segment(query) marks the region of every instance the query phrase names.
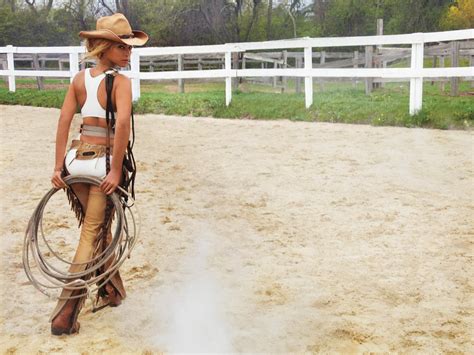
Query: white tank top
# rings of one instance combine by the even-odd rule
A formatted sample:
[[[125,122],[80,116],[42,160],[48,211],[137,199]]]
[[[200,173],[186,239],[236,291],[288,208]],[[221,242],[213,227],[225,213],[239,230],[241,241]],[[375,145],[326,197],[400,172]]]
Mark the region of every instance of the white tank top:
[[[93,78],[90,73],[90,67],[85,70],[85,80],[86,96],[86,100],[81,110],[82,117],[97,117],[106,118],[106,110],[102,108],[98,100],[97,95],[99,85],[102,80],[105,76],[105,72]]]

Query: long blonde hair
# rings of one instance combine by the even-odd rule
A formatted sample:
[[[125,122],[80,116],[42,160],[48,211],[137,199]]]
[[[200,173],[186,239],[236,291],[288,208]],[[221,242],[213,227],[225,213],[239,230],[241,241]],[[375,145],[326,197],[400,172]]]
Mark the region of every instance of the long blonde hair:
[[[85,38],[85,44],[87,51],[82,57],[81,62],[83,62],[89,59],[94,59],[98,60],[102,57],[103,53],[111,47],[115,42],[105,39],[101,38]]]

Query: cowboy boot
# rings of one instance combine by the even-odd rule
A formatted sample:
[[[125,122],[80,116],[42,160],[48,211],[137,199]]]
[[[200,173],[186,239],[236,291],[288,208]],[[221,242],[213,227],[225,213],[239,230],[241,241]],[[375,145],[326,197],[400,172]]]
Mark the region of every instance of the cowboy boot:
[[[51,326],[51,332],[53,335],[72,334],[78,332],[80,328],[80,324],[77,320],[81,309],[85,299],[85,296],[73,299],[69,299],[61,309],[57,315],[52,319]],[[76,294],[81,294],[75,291],[72,295],[76,292]]]
[[[122,301],[122,297],[118,291],[113,285],[111,282],[108,282],[105,287],[107,294],[108,301],[108,305],[111,307],[116,307],[120,305]]]
[[[120,305],[122,301],[122,299],[126,297],[126,294],[119,270],[118,269],[104,287],[105,293],[102,297],[103,302],[112,307],[116,307]],[[111,243],[112,239],[112,235],[110,229],[108,230],[105,248]],[[105,262],[105,269],[107,270],[111,264],[114,259],[115,255],[113,255]]]

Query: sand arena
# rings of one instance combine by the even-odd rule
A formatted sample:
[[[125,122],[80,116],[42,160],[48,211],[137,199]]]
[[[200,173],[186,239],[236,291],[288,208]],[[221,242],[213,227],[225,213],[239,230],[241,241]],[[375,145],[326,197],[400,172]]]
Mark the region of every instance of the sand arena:
[[[59,352],[76,353],[152,353],[181,351],[234,352],[441,352],[472,353],[473,306],[472,261],[474,221],[474,169],[472,132],[280,121],[231,120],[153,115],[136,116],[137,197],[142,221],[141,240],[122,270],[128,297],[119,308],[92,313],[87,303],[80,316],[81,328],[79,335],[56,337],[50,335],[48,317],[55,303],[29,285],[21,264],[22,237],[33,208],[51,186],[49,180],[53,168],[55,129],[60,110],[17,106],[0,106],[1,226],[1,272],[0,349],[3,353]],[[71,253],[80,233],[62,192],[56,194],[45,226],[61,251]],[[79,116],[70,130],[77,132]]]

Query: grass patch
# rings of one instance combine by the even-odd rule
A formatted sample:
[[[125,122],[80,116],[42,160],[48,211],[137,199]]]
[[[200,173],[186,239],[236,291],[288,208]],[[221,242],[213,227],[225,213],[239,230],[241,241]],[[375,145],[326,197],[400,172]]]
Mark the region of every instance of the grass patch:
[[[186,81],[186,93],[182,94],[173,93],[177,87],[176,83],[170,82],[156,84],[146,83],[142,86],[140,99],[134,106],[135,112],[140,114],[155,113],[173,115],[208,116],[222,118],[264,119],[268,120],[281,119],[288,119],[296,121],[318,121],[391,126],[420,127],[443,129],[470,129],[474,123],[474,102],[469,83],[460,83],[461,96],[455,97],[449,96],[449,84],[445,84],[445,91],[441,92],[439,85],[431,85],[426,81],[424,85],[423,110],[413,117],[408,114],[409,100],[408,84],[404,83],[390,83],[368,95],[364,93],[363,82],[356,85],[349,83],[324,83],[324,91],[320,91],[319,83],[315,83],[313,105],[307,110],[304,105],[304,94],[286,93],[277,93],[280,89],[265,85],[243,83],[233,94],[231,105],[226,108],[224,86],[223,82],[209,82],[199,83]],[[58,88],[40,91],[35,88],[18,88],[16,93],[10,93],[4,84],[0,89],[0,104],[23,105],[60,108],[66,92],[66,88]]]
[[[66,93],[66,89],[46,90],[40,91],[36,89],[19,89],[15,92],[9,92],[8,89],[0,88],[0,104],[17,105],[33,106],[42,107],[48,107],[61,108]]]

